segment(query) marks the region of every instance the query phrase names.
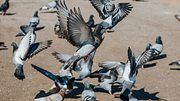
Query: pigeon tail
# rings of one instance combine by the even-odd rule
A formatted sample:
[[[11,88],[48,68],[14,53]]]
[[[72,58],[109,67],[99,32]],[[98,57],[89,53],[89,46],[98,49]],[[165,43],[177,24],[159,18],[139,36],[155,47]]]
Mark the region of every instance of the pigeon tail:
[[[17,79],[21,80],[25,79],[25,76],[23,70],[23,65],[17,64],[16,67],[14,75]]]

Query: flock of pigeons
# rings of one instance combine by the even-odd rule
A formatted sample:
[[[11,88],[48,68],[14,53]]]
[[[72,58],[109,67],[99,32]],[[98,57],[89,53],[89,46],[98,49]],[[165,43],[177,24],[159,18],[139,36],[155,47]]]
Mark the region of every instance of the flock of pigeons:
[[[65,54],[54,52],[52,54],[59,62],[63,63],[59,70],[59,74],[55,74],[48,71],[33,64],[32,65],[33,68],[55,82],[55,85],[48,91],[53,94],[60,92],[57,98],[50,96],[51,101],[59,101],[64,99],[65,95],[69,93],[73,93],[73,87],[74,81],[81,81],[88,77],[91,78],[98,78],[98,85],[93,85],[86,81],[84,83],[84,89],[82,93],[82,97],[83,101],[97,101],[96,96],[94,89],[100,88],[110,92],[108,93],[114,96],[112,93],[112,87],[115,85],[122,89],[120,91],[120,99],[124,101],[136,101],[137,99],[132,96],[132,89],[136,82],[136,78],[138,73],[138,69],[143,67],[144,64],[155,59],[160,56],[163,50],[163,44],[161,36],[157,36],[156,40],[154,44],[148,44],[144,51],[138,56],[134,54],[130,47],[128,47],[127,55],[128,59],[127,62],[113,61],[105,61],[99,64],[100,69],[96,71],[92,72],[93,61],[96,51],[103,41],[105,32],[112,29],[114,27],[129,14],[133,7],[132,7],[130,3],[119,3],[115,5],[111,0],[89,0],[92,5],[97,11],[99,13],[99,17],[103,20],[99,23],[95,24],[93,19],[94,15],[90,15],[89,20],[85,21],[83,17],[79,8],[68,9],[65,0],[55,0],[40,8],[39,10],[46,10],[57,13],[58,23],[54,27],[55,34],[57,34],[59,38],[64,38],[72,45],[77,49],[73,55]],[[36,31],[39,30],[37,26],[39,25],[40,19],[38,15],[38,11],[35,11],[34,15],[30,20],[27,25],[20,26],[20,31],[15,37],[23,37],[18,45],[13,41],[11,45],[13,48],[13,62],[16,68],[14,75],[17,79],[21,80],[25,79],[23,68],[24,62],[40,52],[50,47],[52,43],[52,40],[49,40],[41,42],[36,42]],[[9,7],[9,0],[6,0],[5,3],[0,6],[0,10],[4,16],[6,12]],[[43,101],[47,98],[36,98],[35,101]],[[168,65],[176,64],[180,65],[180,61],[178,62],[173,62]],[[77,72],[79,74],[77,78],[73,74],[73,72]],[[0,46],[6,47],[3,42],[0,42]]]

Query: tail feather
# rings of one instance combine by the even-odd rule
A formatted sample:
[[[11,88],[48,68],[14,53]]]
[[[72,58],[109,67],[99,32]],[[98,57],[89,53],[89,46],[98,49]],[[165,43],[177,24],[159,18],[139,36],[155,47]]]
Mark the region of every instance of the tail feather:
[[[21,80],[25,79],[25,77],[23,69],[23,65],[17,65],[15,71],[14,75],[17,79]]]

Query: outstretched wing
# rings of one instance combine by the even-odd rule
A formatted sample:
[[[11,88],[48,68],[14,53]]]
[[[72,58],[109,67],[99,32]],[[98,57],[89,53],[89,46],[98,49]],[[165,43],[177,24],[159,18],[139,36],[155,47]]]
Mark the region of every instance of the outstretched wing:
[[[125,66],[125,63],[124,63],[117,61],[106,61],[99,63],[98,66],[106,69],[113,69],[120,66]]]
[[[49,47],[50,47],[51,43],[52,45],[52,40],[48,40],[44,42],[33,43],[35,44],[30,45],[29,52],[28,50],[27,58],[31,58],[33,56],[46,49]]]
[[[129,14],[132,9],[133,8],[130,3],[119,3],[118,6],[114,12],[112,18],[112,25],[110,29],[113,27],[124,18],[128,15],[128,12]]]
[[[136,58],[136,63],[139,69],[139,66],[141,66],[145,64],[147,62],[152,59],[153,56],[154,58],[154,52],[156,51],[151,49],[149,50],[144,51],[140,56],[138,56],[137,60]]]
[[[78,12],[74,7],[74,10],[71,9],[70,12],[68,19],[68,36],[69,40],[68,40],[73,46],[80,47],[85,43],[91,43],[94,39],[92,35],[92,32],[91,28],[87,25],[82,16],[79,8],[78,7]]]
[[[107,4],[111,4],[112,6],[112,4],[111,0],[89,0],[94,8],[96,9],[99,14],[100,18],[104,19],[103,20],[107,18],[109,15],[104,14],[108,12],[104,11],[105,10],[105,6],[107,6]]]
[[[69,13],[70,13],[68,9],[64,0],[63,1],[63,3],[61,0],[59,1],[55,1],[57,4],[56,9],[57,7],[57,15],[60,27],[61,31],[64,31],[62,32],[67,31],[67,17],[69,17]]]
[[[64,63],[68,61],[72,56],[73,55],[59,53],[57,52],[53,52],[52,55],[58,60],[60,61],[58,62]]]

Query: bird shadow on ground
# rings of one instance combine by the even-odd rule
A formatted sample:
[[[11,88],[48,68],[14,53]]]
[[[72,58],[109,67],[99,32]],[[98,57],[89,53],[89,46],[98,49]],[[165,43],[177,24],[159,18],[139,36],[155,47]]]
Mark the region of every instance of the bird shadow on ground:
[[[121,90],[121,88],[119,88],[119,85],[113,85],[112,88],[111,92],[113,93],[111,94],[118,92],[122,91]],[[102,88],[97,88],[93,90],[96,92],[108,93],[108,94],[110,93]]]
[[[8,50],[8,48],[4,47],[6,48],[0,48],[0,50]]]
[[[78,98],[82,97],[78,95],[81,94],[84,88],[84,87],[83,83],[78,82],[74,82],[74,84],[72,84],[78,88],[76,88],[71,91],[72,92],[68,94],[67,93],[66,98]]]
[[[38,91],[40,92],[35,96],[35,100],[36,99],[49,96],[50,95],[52,95],[52,93],[48,92],[47,93],[43,90]]]
[[[170,70],[176,70],[180,71],[180,68],[170,68]]]
[[[7,16],[15,15],[17,13],[6,13]],[[1,13],[0,13],[1,16],[3,14]]]
[[[146,64],[142,67],[146,68],[150,68],[153,67],[157,65],[157,62],[153,63]]]
[[[150,61],[162,59],[166,58],[168,56],[166,54],[162,54],[158,56],[150,60]]]
[[[159,92],[152,93],[146,92],[144,88],[142,88],[138,90],[133,90],[132,92],[132,96],[139,100],[149,100],[162,101],[167,101],[167,100],[159,98],[158,96],[157,98],[157,95]]]

